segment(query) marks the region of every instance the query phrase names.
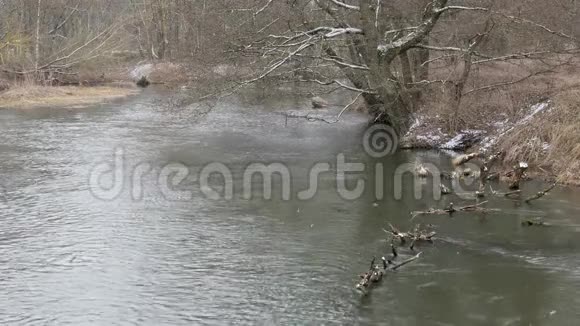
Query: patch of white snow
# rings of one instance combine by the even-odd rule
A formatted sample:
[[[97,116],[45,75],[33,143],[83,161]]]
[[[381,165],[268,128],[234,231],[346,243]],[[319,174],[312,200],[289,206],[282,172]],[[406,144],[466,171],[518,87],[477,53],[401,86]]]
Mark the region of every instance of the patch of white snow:
[[[148,63],[150,64],[144,64],[136,66],[133,70],[130,71],[130,77],[134,79],[138,79],[144,76],[147,77],[153,70],[153,64]]]

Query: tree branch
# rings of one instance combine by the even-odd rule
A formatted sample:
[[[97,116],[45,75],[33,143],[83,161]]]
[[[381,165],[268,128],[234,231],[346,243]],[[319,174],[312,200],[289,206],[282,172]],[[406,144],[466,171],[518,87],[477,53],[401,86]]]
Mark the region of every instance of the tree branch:
[[[328,0],[337,6],[343,8],[351,10],[360,10],[360,6],[350,5],[337,0]]]

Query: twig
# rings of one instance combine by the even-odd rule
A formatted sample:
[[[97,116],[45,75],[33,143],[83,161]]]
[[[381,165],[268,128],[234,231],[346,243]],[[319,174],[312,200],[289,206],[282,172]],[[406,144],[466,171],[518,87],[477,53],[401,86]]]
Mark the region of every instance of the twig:
[[[273,1],[274,0],[269,0],[265,5],[256,11],[253,15],[255,17],[265,10]]]
[[[392,270],[396,270],[401,267],[418,259],[422,254],[422,252],[419,252],[419,253],[412,257],[398,264],[394,265],[391,269]]]
[[[287,125],[288,118],[303,118],[310,122],[317,121],[323,122],[329,124],[333,124],[339,121],[338,120],[328,120],[324,118],[315,116],[312,116],[309,114],[302,115],[291,113],[282,112],[284,113],[280,113],[285,116],[286,120],[285,121],[285,125]]]
[[[353,101],[346,105],[340,112],[337,116],[336,119],[337,123],[339,121],[343,113],[347,111],[352,105],[354,105],[359,98],[363,93],[361,92],[355,97]]]
[[[530,203],[531,201],[536,200],[543,197],[543,196],[547,195],[550,191],[556,187],[557,183],[553,183],[551,186],[544,190],[539,192],[535,195],[530,197],[525,200],[526,203]]]
[[[493,195],[505,197],[520,196],[521,194],[521,190],[517,190],[506,192],[499,192],[494,190],[490,184],[490,189]]]
[[[426,211],[415,211],[410,214],[412,215],[411,220],[418,216],[423,215],[443,215],[448,214],[450,215],[456,212],[480,212],[484,213],[492,211],[497,211],[497,209],[493,209],[483,208],[479,206],[483,205],[489,202],[486,201],[472,205],[469,205],[457,208],[454,207],[452,202],[448,208],[442,209],[437,209],[431,208]]]
[[[457,167],[458,166],[460,166],[470,161],[475,158],[479,158],[482,157],[482,154],[478,153],[470,153],[472,154],[467,154],[458,156],[457,158],[453,159],[453,165]]]

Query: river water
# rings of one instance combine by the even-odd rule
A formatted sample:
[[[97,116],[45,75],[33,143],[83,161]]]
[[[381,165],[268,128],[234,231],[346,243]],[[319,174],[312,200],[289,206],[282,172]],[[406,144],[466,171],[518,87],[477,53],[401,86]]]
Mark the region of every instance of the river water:
[[[490,198],[487,207],[500,208],[499,213],[420,217],[410,221],[410,211],[473,202],[452,195],[437,201],[426,186],[420,199],[413,198],[413,180],[405,177],[401,197],[397,200],[394,171],[402,165],[422,160],[449,169],[449,157],[437,152],[402,152],[382,158],[369,157],[360,142],[367,124],[364,116],[349,113],[337,124],[285,118],[275,112],[307,106],[304,100],[282,97],[259,99],[248,96],[222,101],[205,115],[196,110],[167,109],[158,103],[166,95],[153,89],[133,98],[82,109],[53,108],[0,111],[0,325],[169,325],[277,324],[416,325],[577,325],[580,318],[580,190],[558,187],[546,197],[529,205],[502,198]],[[405,231],[418,222],[435,224],[438,234],[434,245],[421,245],[422,258],[390,274],[365,297],[354,289],[359,274],[367,270],[370,259],[388,252],[383,230],[390,222]],[[284,163],[291,173],[290,200],[282,197],[283,180],[274,176],[272,198],[266,200],[255,178],[249,200],[243,196],[243,174],[252,163]],[[356,199],[344,200],[337,190],[336,159],[341,153],[348,162],[364,163],[366,170],[341,177],[352,190],[357,180],[366,180],[365,192]],[[209,185],[202,185],[199,171],[209,163],[220,163],[231,171],[234,190],[231,200],[207,198],[208,189],[224,190],[223,181],[214,174]],[[309,172],[316,163],[329,163],[331,171],[320,174],[313,199],[301,199],[296,195],[309,187]],[[384,165],[384,199],[377,199],[373,184],[377,176],[376,164]],[[550,227],[521,227],[521,218],[543,217]],[[530,195],[544,186],[530,182],[522,189]],[[400,248],[402,258],[415,254],[408,249]],[[185,166],[189,173],[182,178],[179,173]]]

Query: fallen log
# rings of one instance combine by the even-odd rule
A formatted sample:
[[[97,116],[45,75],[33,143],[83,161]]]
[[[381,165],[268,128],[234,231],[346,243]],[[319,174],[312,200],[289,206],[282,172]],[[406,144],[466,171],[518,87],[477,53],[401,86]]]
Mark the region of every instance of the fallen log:
[[[537,194],[526,199],[525,200],[526,203],[530,203],[531,201],[539,199],[543,197],[549,193],[550,191],[556,187],[557,183],[553,183],[551,186],[544,190],[537,193]]]
[[[470,161],[475,158],[479,158],[483,156],[482,155],[481,153],[473,153],[469,154],[466,154],[460,155],[455,158],[452,160],[452,164],[456,167],[460,166]]]
[[[387,263],[385,262],[383,256],[383,267],[382,271],[379,266],[375,264],[376,257],[373,257],[370,266],[369,270],[363,274],[360,275],[361,280],[359,282],[356,286],[356,288],[363,291],[368,288],[374,283],[378,283],[382,278],[387,267]]]
[[[374,263],[376,259],[374,256],[371,262],[371,265],[368,271],[360,275],[361,280],[356,284],[355,288],[360,291],[366,294],[372,287],[380,282],[388,271],[395,271],[404,266],[416,260],[421,257],[422,253],[421,251],[415,255],[399,263],[395,263],[390,260],[388,260],[384,257],[381,257],[382,263],[382,267]],[[395,257],[397,257],[396,251],[392,245],[392,249],[396,255]]]
[[[318,109],[323,108],[329,106],[329,104],[327,101],[320,97],[316,96],[311,98],[311,102],[312,106],[314,109]]]

